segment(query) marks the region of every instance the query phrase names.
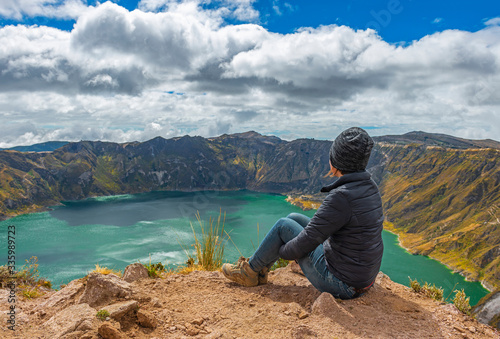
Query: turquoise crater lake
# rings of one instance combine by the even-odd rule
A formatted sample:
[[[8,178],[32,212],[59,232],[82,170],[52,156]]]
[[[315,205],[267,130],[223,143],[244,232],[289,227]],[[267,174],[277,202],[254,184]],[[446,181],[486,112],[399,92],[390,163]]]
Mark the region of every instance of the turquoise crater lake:
[[[220,210],[225,214],[225,230],[230,232],[231,238],[243,255],[250,256],[277,219],[292,212],[297,212],[312,216],[314,211],[305,212],[286,202],[284,196],[247,191],[212,191],[208,192],[155,192],[94,198],[78,201],[65,202],[48,212],[23,215],[1,222],[0,250],[6,263],[7,251],[7,226],[12,225],[16,226],[16,261],[19,268],[30,256],[37,256],[41,275],[50,280],[56,286],[84,276],[97,264],[122,271],[128,264],[139,261],[143,263],[160,262],[173,266],[185,263],[187,259],[185,249],[192,251],[193,237],[190,222],[197,230],[196,212],[200,213],[202,220],[218,216]],[[453,289],[465,289],[467,295],[471,297],[471,306],[489,292],[477,282],[468,282],[438,262],[423,256],[412,255],[398,245],[397,236],[385,231],[383,235],[385,248],[381,270],[393,280],[405,285],[409,284],[408,276],[443,287],[446,298]],[[230,262],[237,260],[240,254],[232,242],[227,242],[224,258]]]

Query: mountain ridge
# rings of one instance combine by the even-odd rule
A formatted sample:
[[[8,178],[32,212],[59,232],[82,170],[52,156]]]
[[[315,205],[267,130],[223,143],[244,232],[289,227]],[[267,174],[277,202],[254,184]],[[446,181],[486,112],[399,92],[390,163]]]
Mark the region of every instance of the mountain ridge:
[[[500,149],[500,142],[492,139],[466,139],[444,134],[436,133],[432,133],[421,131],[413,131],[400,135],[395,135],[373,136],[372,138],[377,142],[399,142],[403,144],[408,143],[422,143],[431,146],[437,146],[442,145],[453,146],[456,148],[469,148],[473,146],[481,148],[493,148]],[[69,143],[76,143],[68,141],[49,141],[47,142],[37,143],[32,145],[16,146],[5,148],[0,148],[0,151],[9,150],[24,152],[51,152]],[[227,134],[223,134],[219,136],[206,138],[209,140],[226,137],[240,137],[247,138],[258,137],[284,141],[277,136],[269,135],[264,135],[255,131],[248,131],[246,132]],[[137,144],[147,142],[157,139],[169,140],[160,136],[141,142],[137,141],[129,141],[117,144],[125,145],[132,144]],[[179,139],[185,137],[192,137],[188,135],[172,137],[171,139]],[[315,138],[299,138],[299,139],[310,140]],[[90,142],[104,142],[98,140]],[[83,140],[78,142],[85,142]]]
[[[372,138],[378,142],[382,142],[387,141],[393,143],[409,144],[412,143],[422,144],[430,146],[438,146],[442,147],[466,149],[471,147],[500,149],[500,142],[490,139],[480,139],[482,140],[466,139],[460,138],[444,134],[434,133],[430,133],[419,131],[413,131],[400,135],[396,135],[376,136]]]

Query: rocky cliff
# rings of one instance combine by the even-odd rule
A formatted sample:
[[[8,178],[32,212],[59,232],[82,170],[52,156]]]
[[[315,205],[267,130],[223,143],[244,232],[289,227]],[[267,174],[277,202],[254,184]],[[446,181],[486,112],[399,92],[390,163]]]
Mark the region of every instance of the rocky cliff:
[[[500,151],[496,149],[455,149],[421,145],[396,146],[392,144],[379,144],[378,151],[387,156],[387,163],[378,171],[380,188],[388,221],[387,228],[399,234],[402,244],[413,252],[433,257],[462,273],[471,279],[481,281],[491,290],[500,287]]]

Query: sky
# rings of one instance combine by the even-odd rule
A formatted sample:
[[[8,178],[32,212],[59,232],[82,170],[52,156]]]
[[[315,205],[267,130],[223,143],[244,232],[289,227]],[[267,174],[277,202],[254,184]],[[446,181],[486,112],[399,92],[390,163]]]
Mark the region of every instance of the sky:
[[[288,0],[115,0],[101,3],[93,0],[0,0],[0,148],[54,141],[98,140],[120,142],[143,141],[159,136],[167,138],[189,134],[209,137],[252,130],[290,140],[299,138],[334,139],[344,128],[362,126],[372,135],[402,134],[413,131],[449,134],[463,138],[500,140],[500,2],[489,0],[464,1],[392,0]]]

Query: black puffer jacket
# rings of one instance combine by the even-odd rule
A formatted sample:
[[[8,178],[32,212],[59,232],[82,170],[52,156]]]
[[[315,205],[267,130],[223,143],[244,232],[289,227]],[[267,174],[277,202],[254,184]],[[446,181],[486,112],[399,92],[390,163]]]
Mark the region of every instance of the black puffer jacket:
[[[377,186],[368,172],[364,171],[344,175],[331,185],[321,190],[329,193],[305,229],[295,238],[280,248],[280,255],[283,259],[290,260],[301,258],[323,243],[325,256],[328,268],[338,279],[356,288],[365,288],[373,282],[380,268],[383,251],[383,244],[381,234],[383,227],[383,215],[381,197]]]

